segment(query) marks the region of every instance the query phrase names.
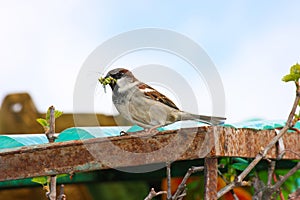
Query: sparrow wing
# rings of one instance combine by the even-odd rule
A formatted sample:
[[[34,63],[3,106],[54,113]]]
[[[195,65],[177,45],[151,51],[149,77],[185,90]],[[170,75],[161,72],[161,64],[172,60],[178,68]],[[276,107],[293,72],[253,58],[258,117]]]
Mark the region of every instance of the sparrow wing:
[[[153,88],[148,85],[144,83],[140,83],[142,84],[138,85],[139,89],[143,92],[144,92],[145,96],[150,99],[161,102],[162,103],[173,108],[177,110],[179,110],[179,109],[170,99]]]

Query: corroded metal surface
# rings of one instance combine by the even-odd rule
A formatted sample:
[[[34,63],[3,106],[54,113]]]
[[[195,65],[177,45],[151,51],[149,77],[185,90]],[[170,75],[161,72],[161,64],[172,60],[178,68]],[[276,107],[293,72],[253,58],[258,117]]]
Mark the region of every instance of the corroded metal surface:
[[[258,131],[250,129],[239,129],[220,127],[203,127],[199,128],[183,129],[179,131],[167,131],[159,133],[154,136],[143,136],[143,132],[128,136],[113,137],[107,138],[100,138],[78,141],[73,141],[16,148],[0,152],[0,180],[6,180],[19,179],[29,177],[89,171],[103,169],[146,165],[150,164],[161,163],[168,161],[197,159],[205,156],[209,153],[214,156],[233,156],[253,158],[275,135],[275,131]],[[289,133],[284,136],[285,149],[290,150],[285,154],[284,159],[299,159],[300,151],[300,136],[296,133]],[[276,158],[277,154],[276,147],[273,147],[267,156],[269,158]],[[214,144],[215,148],[209,148]]]
[[[217,172],[218,168],[218,159],[216,158],[207,157],[204,161],[204,181],[205,179],[204,186],[204,199],[207,200],[216,200],[217,198],[217,185],[218,179],[217,181],[218,176]]]

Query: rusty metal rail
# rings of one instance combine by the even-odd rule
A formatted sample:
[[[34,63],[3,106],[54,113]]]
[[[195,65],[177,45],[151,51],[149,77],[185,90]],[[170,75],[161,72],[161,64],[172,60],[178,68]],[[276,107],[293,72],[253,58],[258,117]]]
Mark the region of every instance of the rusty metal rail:
[[[183,129],[179,131],[169,131],[161,132],[153,136],[147,136],[143,137],[143,132],[134,134],[136,135],[73,141],[63,142],[31,146],[9,149],[0,153],[0,181],[26,178],[30,177],[91,171],[112,168],[116,168],[142,166],[169,161],[198,159],[207,155],[215,157],[220,157],[224,156],[253,158],[275,135],[275,131],[269,130],[260,131],[249,129],[237,129],[226,127],[202,127],[198,128],[193,128]],[[300,159],[300,136],[296,133],[288,133],[283,138],[285,148],[294,152],[287,151],[282,159]],[[278,153],[275,145],[268,154],[267,158],[276,158]]]

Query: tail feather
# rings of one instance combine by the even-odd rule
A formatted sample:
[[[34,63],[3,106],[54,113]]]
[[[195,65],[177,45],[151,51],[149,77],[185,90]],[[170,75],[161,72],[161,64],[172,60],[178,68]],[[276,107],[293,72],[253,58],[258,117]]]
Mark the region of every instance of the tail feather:
[[[182,112],[181,119],[182,120],[194,120],[208,124],[213,125],[217,125],[224,124],[224,121],[227,119],[223,117],[208,116],[204,115],[198,115],[185,112]]]

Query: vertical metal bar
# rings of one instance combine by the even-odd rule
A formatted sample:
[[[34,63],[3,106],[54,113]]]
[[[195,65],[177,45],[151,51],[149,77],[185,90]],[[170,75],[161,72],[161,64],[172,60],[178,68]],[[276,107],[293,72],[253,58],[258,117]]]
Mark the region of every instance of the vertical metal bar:
[[[204,168],[205,166],[204,173],[205,182],[204,185],[204,199],[207,200],[217,200],[217,168],[218,162],[217,158],[206,157],[204,161]]]
[[[171,200],[172,199],[171,188],[171,166],[170,162],[168,162],[166,163],[167,167],[166,166],[167,170],[167,200]]]

